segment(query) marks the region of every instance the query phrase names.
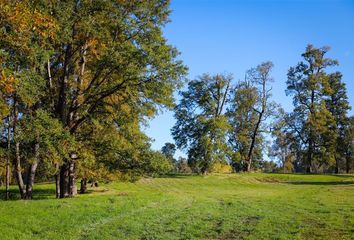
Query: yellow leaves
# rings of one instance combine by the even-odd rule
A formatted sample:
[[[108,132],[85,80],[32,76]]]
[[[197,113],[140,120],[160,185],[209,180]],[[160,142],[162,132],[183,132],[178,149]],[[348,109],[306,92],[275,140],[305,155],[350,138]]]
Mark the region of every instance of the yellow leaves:
[[[209,170],[212,173],[232,173],[233,170],[231,166],[228,164],[226,163],[216,162],[212,164]]]
[[[107,45],[98,39],[92,37],[87,40],[87,48],[89,51],[95,58],[100,59],[100,55],[102,55],[102,51],[103,52],[107,49]]]
[[[16,80],[16,78],[12,75],[6,76],[6,74],[4,68],[1,72],[0,79],[0,89],[3,94],[9,94],[13,92],[14,91],[14,87]]]
[[[126,98],[123,96],[125,94],[120,95],[113,95],[108,98],[106,100],[108,104],[105,109],[111,113],[113,118],[117,117],[116,115],[124,116],[128,116],[132,114],[133,114],[133,110],[131,106],[126,102]]]
[[[120,108],[121,112],[122,110],[123,112],[128,114],[131,113],[131,106],[128,105],[130,104],[125,104],[127,103],[123,104],[122,104]]]
[[[8,115],[10,111],[9,112],[9,108],[8,106],[2,97],[0,99],[0,117],[3,118],[7,115]]]
[[[55,38],[55,34],[58,27],[56,22],[55,21],[51,16],[45,15],[36,11],[35,10],[33,14],[32,31],[36,32],[44,39],[46,39],[51,38],[51,39]]]
[[[26,28],[27,22],[29,20],[29,16],[26,16],[27,12],[28,13],[21,3],[16,3],[15,6],[11,6],[11,4],[7,3],[5,7],[4,5],[4,13],[7,20],[10,23],[14,26],[16,26],[16,30],[19,31]]]
[[[28,23],[29,23],[31,19],[31,15],[29,9],[25,7],[26,6],[22,3],[18,2],[14,5],[10,3],[2,3],[6,6],[2,6],[4,10],[2,13],[3,16],[6,20],[13,27],[15,32],[22,32],[28,29]]]
[[[98,42],[97,39],[93,38],[92,38],[88,40],[87,45],[89,47],[95,48],[96,47]]]
[[[8,114],[9,112],[9,108],[6,102],[6,96],[7,94],[11,94],[14,90],[15,81],[16,81],[15,77],[12,75],[7,76],[5,71],[6,70],[2,69],[0,75],[0,116],[1,118]]]
[[[7,40],[14,45],[19,47],[25,50],[27,49],[26,45],[29,45],[34,35],[39,36],[40,45],[44,45],[48,38],[54,39],[56,33],[58,28],[56,21],[50,16],[35,9],[31,9],[26,2],[28,1],[19,1],[15,2],[11,1],[0,1],[0,18],[2,22],[6,22],[12,34],[7,35],[12,38]]]
[[[98,48],[97,50],[98,41],[95,39],[89,39],[87,44],[88,48],[92,53],[95,57],[98,57]]]

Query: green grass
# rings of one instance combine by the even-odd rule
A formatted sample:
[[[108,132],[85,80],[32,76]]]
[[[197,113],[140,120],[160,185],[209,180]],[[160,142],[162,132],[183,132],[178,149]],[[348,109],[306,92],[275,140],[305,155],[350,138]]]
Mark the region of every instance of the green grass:
[[[115,183],[104,185],[88,194],[78,196],[72,199],[54,199],[53,184],[36,185],[35,199],[31,201],[15,200],[6,202],[0,200],[0,239],[166,239],[354,239],[354,175],[301,175],[279,174],[225,174],[204,176],[172,176],[163,178],[143,179],[135,183]]]

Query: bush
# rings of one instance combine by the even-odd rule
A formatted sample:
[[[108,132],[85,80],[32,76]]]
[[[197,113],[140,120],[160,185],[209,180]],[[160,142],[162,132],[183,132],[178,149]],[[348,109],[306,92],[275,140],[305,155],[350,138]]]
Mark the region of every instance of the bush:
[[[166,157],[165,155],[158,151],[148,151],[145,155],[144,163],[145,163],[143,167],[145,171],[148,175],[156,176],[157,175],[169,173],[173,168],[171,161],[167,158]]]
[[[214,173],[232,173],[233,170],[231,165],[230,165],[226,163],[217,162],[212,164],[209,170],[209,172]]]

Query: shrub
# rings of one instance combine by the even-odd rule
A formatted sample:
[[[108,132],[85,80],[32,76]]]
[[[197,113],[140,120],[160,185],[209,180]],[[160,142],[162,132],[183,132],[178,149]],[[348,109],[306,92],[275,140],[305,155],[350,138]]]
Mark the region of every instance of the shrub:
[[[226,163],[216,162],[212,164],[209,170],[209,172],[214,173],[232,173],[232,169],[233,170],[231,165],[230,165]]]

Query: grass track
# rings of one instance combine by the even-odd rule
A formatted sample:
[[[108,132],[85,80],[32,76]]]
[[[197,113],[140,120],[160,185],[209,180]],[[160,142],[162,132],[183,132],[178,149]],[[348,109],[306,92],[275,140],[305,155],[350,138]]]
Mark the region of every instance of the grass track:
[[[354,239],[354,175],[304,175],[282,174],[226,174],[204,176],[174,176],[151,179],[142,179],[135,183],[113,183],[102,186],[89,194],[81,195],[72,199],[54,199],[54,186],[45,184],[36,185],[35,200],[31,201],[16,200],[6,202],[0,200],[0,239],[166,239]]]

